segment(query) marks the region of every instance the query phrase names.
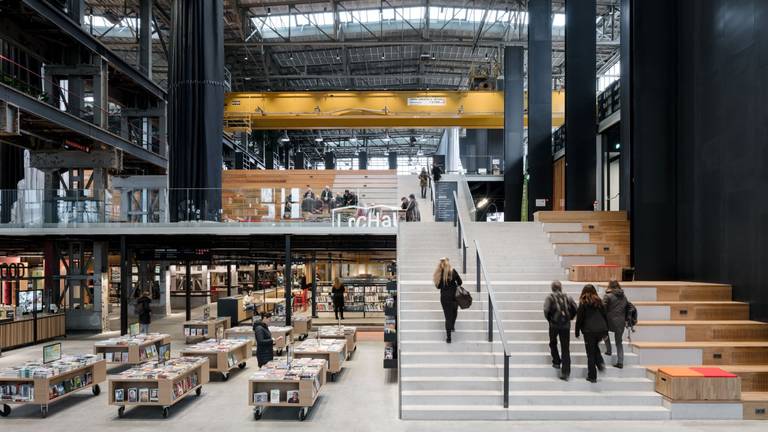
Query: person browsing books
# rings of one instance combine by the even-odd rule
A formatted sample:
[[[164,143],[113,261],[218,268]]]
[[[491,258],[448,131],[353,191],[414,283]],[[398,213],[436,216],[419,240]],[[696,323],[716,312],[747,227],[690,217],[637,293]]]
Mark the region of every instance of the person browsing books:
[[[255,321],[253,325],[253,329],[255,334],[257,352],[256,356],[259,367],[260,367],[274,359],[274,346],[275,342],[269,329],[272,315],[268,312],[264,312],[260,314],[260,319]],[[282,339],[282,337],[278,337],[278,341]]]
[[[440,292],[440,300],[445,319],[446,339],[446,343],[451,343],[451,332],[455,332],[455,322],[457,318],[458,304],[456,300],[456,289],[464,283],[458,273],[451,265],[447,257],[441,258],[433,275],[433,283]]]
[[[340,277],[335,277],[333,283],[331,294],[333,306],[335,317],[338,321],[339,319],[344,320],[344,314],[345,300],[344,302],[345,287],[339,278]]]

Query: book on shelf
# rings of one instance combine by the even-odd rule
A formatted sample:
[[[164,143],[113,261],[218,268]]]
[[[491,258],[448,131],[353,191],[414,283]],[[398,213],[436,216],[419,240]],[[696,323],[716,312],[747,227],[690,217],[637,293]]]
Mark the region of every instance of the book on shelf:
[[[140,388],[139,391],[139,402],[149,402],[149,389],[147,388]]]
[[[287,393],[287,402],[290,403],[299,403],[299,391],[297,390],[288,390]]]
[[[272,389],[270,392],[270,403],[275,404],[281,403],[280,402],[280,390],[278,389]]]
[[[157,388],[151,388],[149,392],[149,401],[152,402],[157,402],[159,399],[159,392]]]
[[[115,402],[124,402],[124,389],[115,389],[115,391],[114,398]]]
[[[268,394],[265,392],[257,392],[253,394],[253,402],[256,403],[267,403],[269,399],[268,398]]]
[[[127,397],[127,401],[130,403],[134,403],[138,402],[138,389],[136,388],[129,388],[127,392],[128,396]]]

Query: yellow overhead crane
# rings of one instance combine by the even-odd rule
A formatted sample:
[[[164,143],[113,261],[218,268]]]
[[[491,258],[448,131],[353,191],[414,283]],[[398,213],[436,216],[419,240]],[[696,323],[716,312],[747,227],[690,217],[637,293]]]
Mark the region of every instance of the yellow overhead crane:
[[[433,128],[452,127],[502,129],[504,108],[503,92],[497,91],[330,91],[326,92],[283,92],[229,93],[225,96],[224,129],[230,132],[241,132],[253,130],[399,128]],[[564,92],[552,92],[553,126],[558,127],[564,123]],[[524,120],[527,127],[527,114]]]

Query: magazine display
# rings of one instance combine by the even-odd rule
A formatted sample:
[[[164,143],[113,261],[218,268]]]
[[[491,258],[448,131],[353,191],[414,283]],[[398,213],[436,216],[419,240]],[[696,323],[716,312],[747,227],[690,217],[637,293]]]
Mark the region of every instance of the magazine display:
[[[163,363],[157,362],[149,362],[132,368],[120,373],[114,381],[121,382],[119,388],[114,389],[114,401],[119,404],[126,402],[140,404],[159,402],[159,391],[156,383],[142,383],[143,380],[172,380],[172,399],[176,400],[198,386],[200,381],[197,373],[188,373],[206,362],[206,358],[196,357],[181,357],[171,359]]]
[[[348,335],[352,335],[356,333],[357,328],[353,326],[321,326],[317,328],[318,337],[323,338],[342,338]]]
[[[99,356],[90,354],[82,355],[69,355],[50,363],[45,364],[37,361],[30,361],[18,366],[0,369],[0,378],[21,379],[30,380],[38,378],[51,378],[92,365],[100,360]],[[30,381],[17,383],[11,382],[0,383],[0,400],[18,402],[30,402],[35,398],[34,383]],[[93,374],[89,371],[56,383],[51,383],[48,390],[50,399],[56,398],[89,385],[93,383]]]
[[[208,340],[190,346],[184,349],[184,351],[213,353],[222,352],[227,352],[235,350],[243,346],[247,343],[241,339],[223,339],[219,340]]]

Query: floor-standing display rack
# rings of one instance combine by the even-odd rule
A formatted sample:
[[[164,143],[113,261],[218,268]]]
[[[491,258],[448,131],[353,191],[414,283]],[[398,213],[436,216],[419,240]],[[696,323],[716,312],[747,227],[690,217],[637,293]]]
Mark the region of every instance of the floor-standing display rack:
[[[299,408],[299,418],[302,422],[306,417],[311,407],[313,407],[322,387],[326,381],[327,362],[321,359],[307,358],[294,359],[289,363],[283,358],[278,358],[266,364],[249,378],[248,390],[249,406],[254,407],[254,419],[257,420],[261,418],[264,411],[267,407],[282,407]]]
[[[319,326],[317,329],[317,337],[321,339],[335,339],[344,340],[346,344],[347,356],[348,360],[356,349],[357,343],[357,327],[351,326],[331,325],[329,326]]]
[[[225,316],[221,318],[212,318],[208,320],[196,320],[188,321],[183,324],[183,329],[185,337],[185,343],[189,344],[213,338],[222,338],[226,330],[229,326],[231,320]],[[220,331],[221,335],[217,336]]]
[[[398,322],[397,318],[398,314],[397,281],[391,281],[386,285],[389,295],[385,303],[384,310],[385,314],[384,333],[385,348],[383,364],[385,369],[394,369],[398,367]]]
[[[183,357],[203,357],[209,359],[209,373],[220,373],[225,381],[229,378],[231,371],[238,368],[242,369],[246,367],[246,362],[252,356],[253,341],[244,339],[224,339],[220,340],[208,340],[185,348],[179,353]]]
[[[347,356],[346,349],[346,343],[344,340],[332,339],[308,339],[294,346],[293,353],[294,358],[316,358],[328,361],[328,372],[331,378],[331,382],[335,380],[337,374],[341,371],[344,362]]]
[[[94,343],[94,353],[103,357],[108,363],[119,364],[138,364],[158,358],[159,346],[171,343],[171,337],[167,334],[151,333],[146,335],[142,334],[131,336],[123,336]]]
[[[81,390],[90,389],[94,395],[98,395],[100,391],[99,383],[106,381],[106,361],[93,354],[66,356],[56,361],[46,364],[39,362],[28,362],[18,366],[0,370],[0,401],[3,405],[0,411],[0,416],[5,417],[11,414],[11,405],[39,405],[41,409],[41,417],[46,417],[51,403],[64,399]]]
[[[118,407],[118,416],[122,418],[127,407],[140,406],[155,406],[162,407],[164,419],[168,417],[170,408],[184,398],[194,393],[199,396],[202,390],[202,386],[209,381],[209,364],[207,358],[199,357],[182,357],[172,359],[163,363],[157,362],[148,362],[109,377],[109,405]]]

